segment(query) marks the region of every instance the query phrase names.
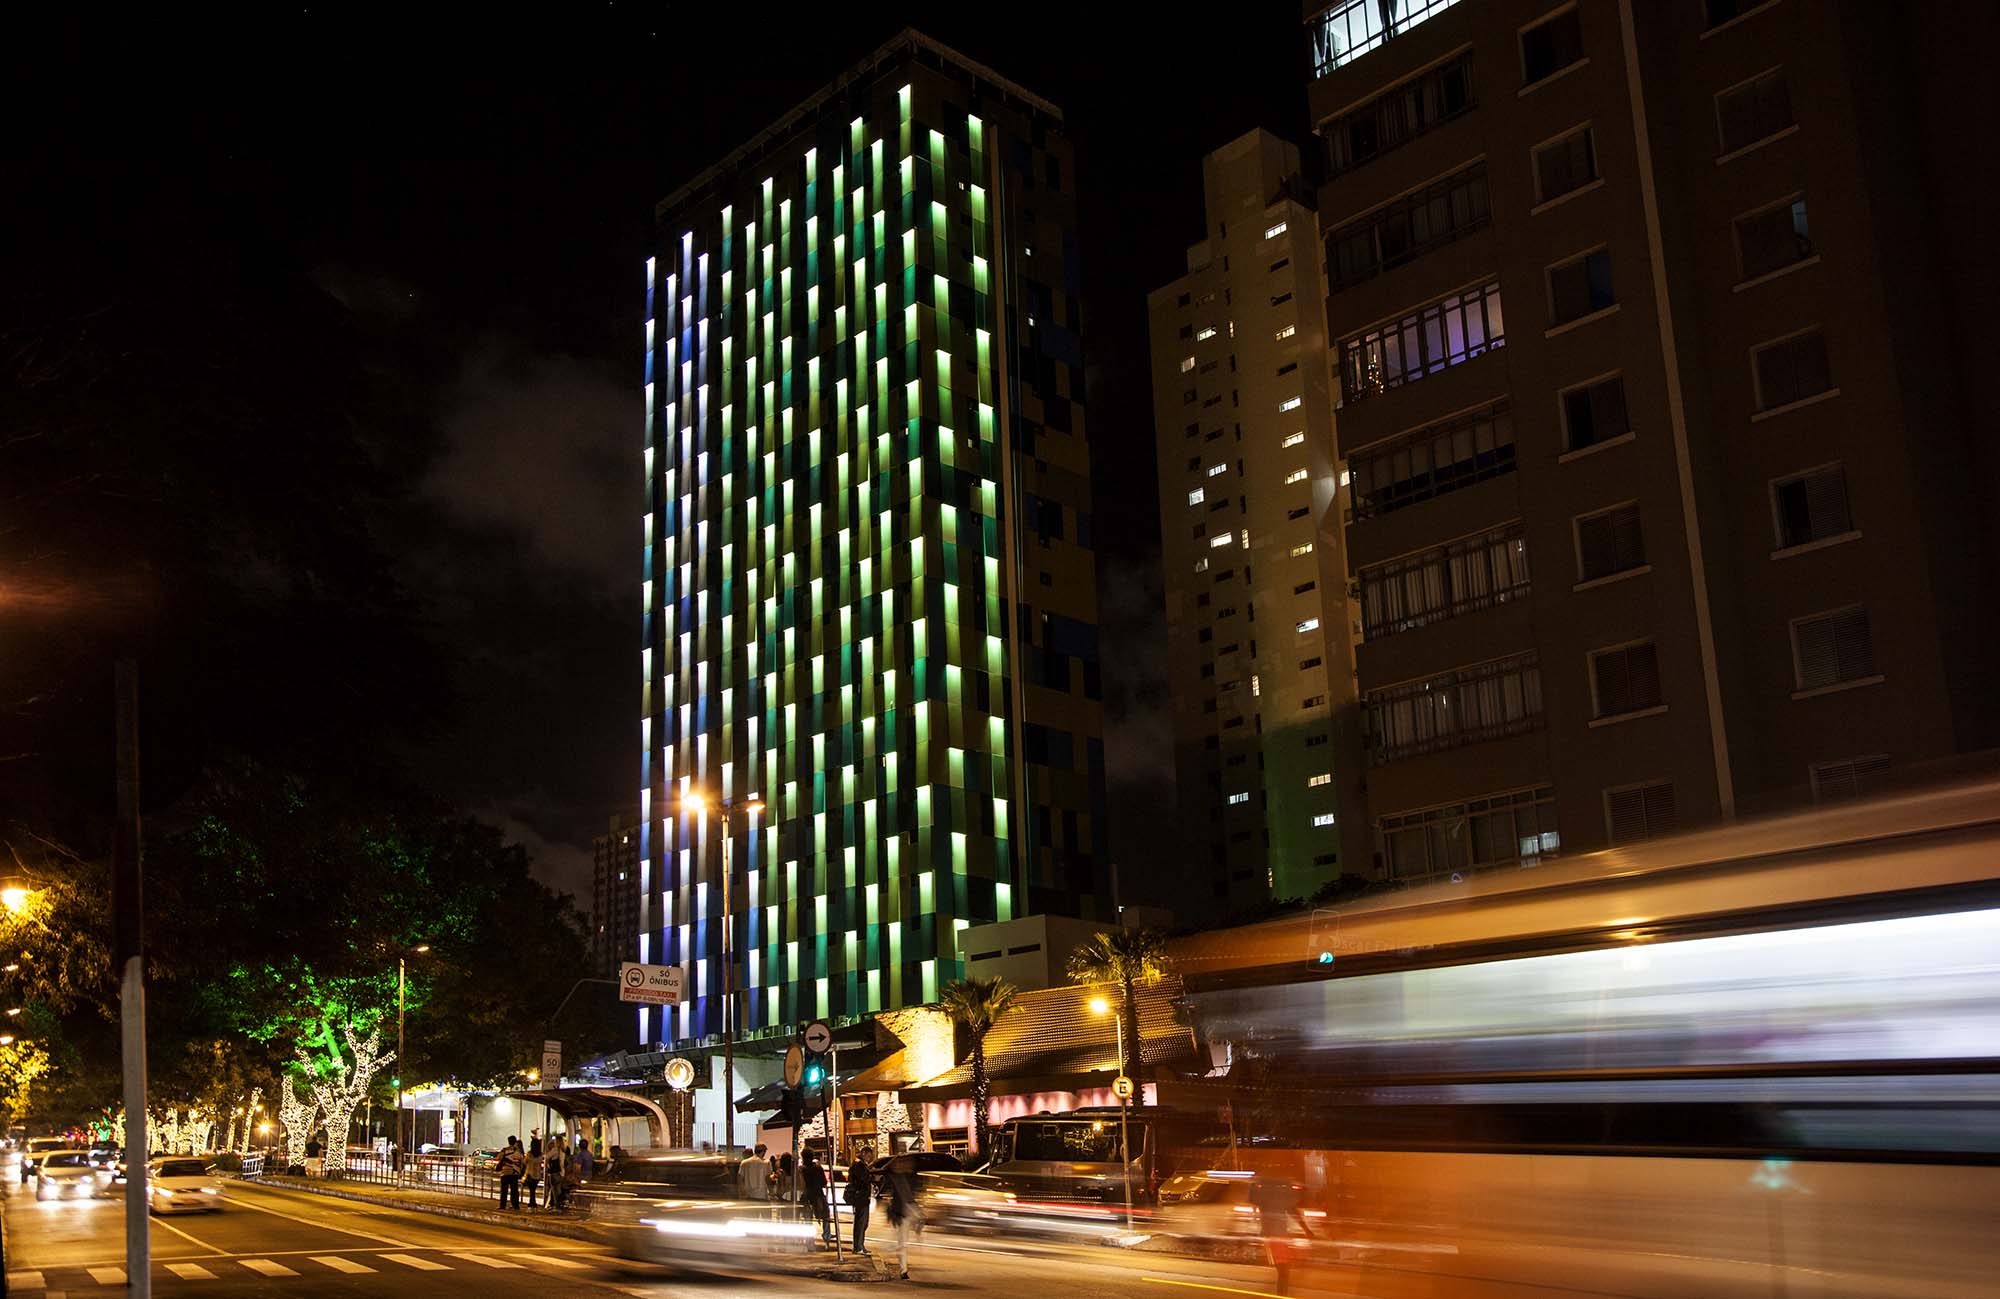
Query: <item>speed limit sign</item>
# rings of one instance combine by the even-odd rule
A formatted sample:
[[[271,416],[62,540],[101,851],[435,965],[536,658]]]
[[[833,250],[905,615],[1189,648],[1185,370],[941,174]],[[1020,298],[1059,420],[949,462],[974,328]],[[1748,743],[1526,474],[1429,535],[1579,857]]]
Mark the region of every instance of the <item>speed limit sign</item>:
[[[1113,1080],[1112,1090],[1115,1097],[1122,1101],[1130,1100],[1134,1094],[1134,1085],[1131,1077],[1120,1075]]]

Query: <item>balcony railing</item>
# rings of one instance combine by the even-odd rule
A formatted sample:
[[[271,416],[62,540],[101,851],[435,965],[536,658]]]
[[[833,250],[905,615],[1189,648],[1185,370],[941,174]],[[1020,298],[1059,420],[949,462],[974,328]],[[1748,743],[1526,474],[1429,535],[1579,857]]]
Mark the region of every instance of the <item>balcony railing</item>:
[[[1454,4],[1458,0],[1344,0],[1325,9],[1308,22],[1315,78],[1321,77],[1411,29]]]

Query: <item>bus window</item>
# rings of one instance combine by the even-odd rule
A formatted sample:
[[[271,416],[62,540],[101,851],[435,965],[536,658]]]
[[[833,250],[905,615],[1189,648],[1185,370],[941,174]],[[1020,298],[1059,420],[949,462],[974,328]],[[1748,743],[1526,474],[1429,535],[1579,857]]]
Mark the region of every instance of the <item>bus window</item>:
[[[1014,1132],[1013,1158],[1018,1161],[1093,1162],[1116,1162],[1120,1161],[1119,1124],[1114,1120],[1067,1120],[1063,1121],[1025,1121],[1018,1124]],[[1143,1132],[1134,1133],[1134,1145],[1139,1146],[1143,1140]]]

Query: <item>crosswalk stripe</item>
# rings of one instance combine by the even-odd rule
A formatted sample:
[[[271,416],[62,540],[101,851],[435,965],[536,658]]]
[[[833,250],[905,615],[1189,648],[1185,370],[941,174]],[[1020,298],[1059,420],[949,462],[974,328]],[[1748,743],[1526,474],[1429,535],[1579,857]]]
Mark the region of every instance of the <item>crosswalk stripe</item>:
[[[532,1253],[519,1253],[511,1256],[517,1259],[568,1269],[587,1269],[589,1264],[559,1257]]]
[[[290,1276],[299,1275],[296,1271],[269,1259],[257,1258],[238,1260],[242,1266],[269,1277]]]
[[[30,1270],[10,1271],[5,1274],[6,1288],[10,1290],[42,1290],[45,1286],[43,1272]]]
[[[406,1254],[389,1253],[380,1255],[382,1259],[420,1270],[449,1270],[448,1265]]]
[[[167,1268],[182,1279],[218,1279],[216,1274],[197,1264],[185,1263],[167,1263]]]
[[[88,1267],[87,1271],[94,1281],[104,1285],[124,1284],[127,1278],[124,1269],[117,1267]]]
[[[518,1269],[521,1265],[505,1259],[477,1254],[459,1254],[455,1253],[447,1255],[467,1262],[476,1263],[490,1268],[501,1269]]]
[[[376,1269],[339,1255],[311,1256],[313,1261],[340,1272],[353,1274],[366,1273],[373,1273]]]

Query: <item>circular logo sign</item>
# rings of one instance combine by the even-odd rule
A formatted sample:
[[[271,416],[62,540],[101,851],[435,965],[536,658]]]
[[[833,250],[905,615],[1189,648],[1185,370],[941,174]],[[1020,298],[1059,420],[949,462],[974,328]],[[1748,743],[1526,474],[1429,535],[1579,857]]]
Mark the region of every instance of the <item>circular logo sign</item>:
[[[684,1090],[692,1083],[695,1073],[694,1067],[688,1059],[676,1057],[668,1062],[665,1069],[666,1081],[677,1090]]]
[[[625,971],[623,980],[625,985],[632,988],[639,988],[644,986],[646,982],[646,972],[643,966],[632,966]]]
[[[1112,1087],[1113,1094],[1120,1100],[1130,1100],[1134,1094],[1134,1084],[1132,1078],[1121,1075],[1114,1079]]]

